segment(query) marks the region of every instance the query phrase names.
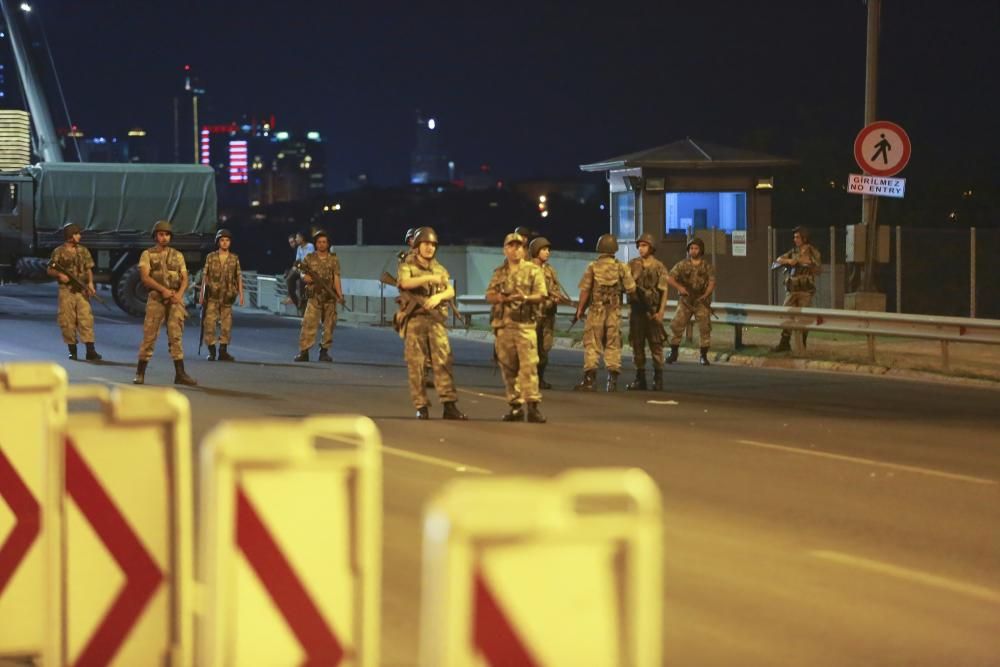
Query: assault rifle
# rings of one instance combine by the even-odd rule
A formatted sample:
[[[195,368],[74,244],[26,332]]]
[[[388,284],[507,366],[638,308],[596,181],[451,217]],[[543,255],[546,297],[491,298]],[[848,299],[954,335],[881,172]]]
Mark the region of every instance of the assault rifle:
[[[399,295],[396,300],[400,310],[394,315],[393,322],[394,329],[402,335],[409,320],[417,310],[423,308],[427,298],[406,290],[399,289]],[[381,272],[380,282],[398,289],[397,279],[387,272]],[[436,309],[424,309],[437,322],[445,324],[445,317]]]
[[[95,299],[110,311],[111,309],[107,302],[94,291],[92,294],[89,287],[85,285],[74,275],[70,272],[68,268],[57,262],[51,262],[49,266],[55,269],[67,277],[70,286],[80,291],[86,296],[91,296]]]
[[[411,292],[400,289],[399,292],[400,296],[398,301],[401,307],[401,312],[407,309],[403,307],[403,299],[412,299],[418,306],[422,307],[427,297],[422,297]],[[450,299],[445,302],[457,319],[463,323],[463,327],[467,330],[470,325],[470,319],[460,311],[454,299]],[[384,270],[380,277],[380,282],[387,285],[398,288],[396,278]],[[417,308],[413,307],[406,315],[407,320],[413,311]],[[435,313],[437,313],[436,309],[429,312],[436,317]],[[443,317],[440,323],[444,323]]]
[[[328,297],[339,304],[348,311],[352,313],[352,309],[347,306],[343,297],[338,295],[332,287],[302,261],[296,261],[294,265],[302,274],[309,276],[312,280],[311,285],[315,287],[320,293]]]

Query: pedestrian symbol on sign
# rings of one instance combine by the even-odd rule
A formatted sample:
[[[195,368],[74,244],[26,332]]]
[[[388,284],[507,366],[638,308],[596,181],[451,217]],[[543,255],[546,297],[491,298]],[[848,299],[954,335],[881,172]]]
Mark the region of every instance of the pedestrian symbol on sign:
[[[885,137],[885,133],[880,133],[881,140],[875,146],[877,150],[870,159],[871,162],[875,162],[881,154],[883,163],[887,165],[889,161],[888,158],[888,153],[892,148],[890,142]]]

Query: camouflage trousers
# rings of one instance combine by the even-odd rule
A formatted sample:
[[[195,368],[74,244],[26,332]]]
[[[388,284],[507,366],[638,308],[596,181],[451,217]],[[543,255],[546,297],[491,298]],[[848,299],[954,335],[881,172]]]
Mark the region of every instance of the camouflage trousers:
[[[230,344],[232,327],[232,304],[224,303],[220,301],[208,300],[205,305],[204,320],[204,343],[210,346],[216,343],[216,326],[220,327],[219,343],[226,345]]]
[[[414,407],[418,408],[429,405],[425,387],[427,369],[433,369],[433,382],[439,398],[443,402],[457,402],[457,394],[454,383],[452,366],[453,360],[449,339],[444,325],[428,316],[414,315],[407,321],[404,342],[404,355],[407,363],[409,390]]]
[[[699,330],[699,346],[703,348],[710,347],[711,339],[711,312],[709,305],[700,300],[696,301],[694,306],[682,299],[678,301],[678,305],[670,324],[671,338],[670,345],[679,345],[688,323],[693,315],[697,322]]]
[[[507,401],[511,404],[522,404],[526,402],[541,402],[541,397],[537,367],[539,360],[536,328],[504,327],[495,330],[496,339],[495,348],[506,391]]]
[[[814,296],[814,292],[800,291],[787,291],[783,305],[787,307],[798,307],[802,308],[811,306]],[[782,330],[782,336],[791,336],[791,330]]]
[[[58,295],[58,301],[57,322],[60,328],[63,340],[68,345],[77,343],[77,332],[83,343],[91,343],[95,342],[94,325],[94,320],[89,300],[82,293],[73,291],[66,287],[59,286]]]
[[[582,340],[584,348],[584,371],[597,370],[602,355],[608,371],[619,372],[621,367],[621,359],[622,341],[620,327],[620,308],[613,305],[595,304],[588,310]]]
[[[310,297],[307,303],[301,326],[299,350],[309,350],[315,343],[319,327],[323,325],[323,332],[320,347],[328,350],[332,346],[333,333],[337,320],[336,302],[332,300],[321,301],[314,297]]]
[[[554,344],[555,314],[543,317],[536,325],[536,332],[539,362],[538,363],[539,368],[544,368],[548,363],[548,354]]]
[[[184,325],[184,320],[186,313],[183,305],[167,304],[151,295],[147,300],[143,330],[143,338],[139,351],[138,359],[147,361],[152,358],[155,345],[160,329],[166,320],[168,347],[171,358],[176,361],[183,360],[184,356],[182,344]]]
[[[644,370],[646,365],[646,347],[648,343],[653,369],[662,369],[664,364],[664,334],[662,324],[659,320],[651,318],[649,312],[643,311],[633,311],[630,316],[630,326],[629,337],[633,352],[634,364],[637,370]]]

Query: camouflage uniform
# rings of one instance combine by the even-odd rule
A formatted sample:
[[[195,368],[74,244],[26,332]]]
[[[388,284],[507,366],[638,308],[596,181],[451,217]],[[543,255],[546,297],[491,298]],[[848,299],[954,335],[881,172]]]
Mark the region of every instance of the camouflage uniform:
[[[495,350],[505,385],[508,404],[521,406],[525,403],[537,403],[541,401],[537,368],[539,360],[536,327],[538,316],[538,305],[531,303],[516,304],[509,302],[494,305],[491,317],[491,325],[496,335]],[[527,297],[537,295],[548,296],[545,278],[541,268],[529,261],[523,259],[514,269],[507,261],[495,270],[486,291],[487,295],[492,294],[514,295],[519,292]]]
[[[413,404],[418,409],[429,405],[426,390],[426,375],[428,367],[433,368],[433,384],[441,401],[445,403],[457,401],[457,393],[454,384],[452,365],[453,359],[447,331],[444,325],[447,315],[447,307],[443,302],[431,312],[419,307],[409,316],[400,331],[400,335],[404,340],[404,354],[407,364],[410,393]],[[398,265],[397,284],[408,278],[415,278],[431,275],[450,277],[445,267],[433,258],[427,264],[417,254],[410,254]],[[425,285],[414,289],[399,290],[423,300],[445,289],[438,285]]]
[[[622,344],[620,326],[620,314],[623,292],[634,293],[636,285],[631,272],[625,264],[619,261],[612,255],[603,255],[588,265],[579,284],[580,292],[587,291],[590,295],[583,336],[585,373],[596,371],[602,354],[609,373],[617,374],[620,370]]]
[[[158,291],[150,291],[147,298],[145,317],[143,327],[143,339],[139,352],[139,361],[151,360],[160,328],[166,319],[168,346],[171,357],[176,362],[184,359],[182,343],[184,323],[186,312],[183,306],[164,301],[164,297]],[[178,290],[182,284],[182,275],[187,273],[186,263],[181,252],[173,248],[168,248],[162,252],[155,249],[144,250],[140,258],[139,266],[147,268],[152,279],[171,290]]]
[[[548,352],[553,347],[554,339],[555,320],[558,306],[558,296],[561,292],[561,287],[555,269],[547,262],[543,264],[538,258],[531,261],[541,268],[544,277],[548,298],[541,303],[540,314],[536,327],[539,361],[538,365],[540,377],[544,375],[544,370],[548,363]]]
[[[783,305],[794,307],[810,307],[816,291],[815,277],[819,272],[821,264],[821,254],[814,246],[804,244],[803,246],[794,248],[779,257],[796,261],[806,257],[811,261],[812,266],[789,266],[785,280],[786,297]]]
[[[204,343],[209,346],[214,345],[216,340],[216,325],[220,324],[220,335],[218,339],[221,344],[226,345],[230,342],[232,326],[232,306],[238,296],[241,270],[239,259],[235,253],[228,253],[224,261],[221,251],[214,251],[207,256],[202,279],[206,284],[205,299]]]
[[[327,351],[332,344],[333,333],[337,319],[337,302],[333,296],[335,279],[340,273],[339,261],[335,253],[330,252],[325,258],[316,253],[308,254],[302,262],[311,270],[328,286],[328,293],[322,292],[314,283],[307,286],[308,299],[300,331],[300,350],[309,350],[315,342],[319,326],[323,324],[323,336],[319,347]]]
[[[664,361],[663,347],[665,335],[661,320],[650,317],[659,312],[662,297],[668,291],[667,269],[661,261],[651,255],[644,258],[636,258],[630,261],[628,265],[636,285],[636,296],[630,299],[630,342],[632,346],[635,366],[638,371],[644,371],[646,361],[645,348],[648,343],[654,369],[662,369]]]
[[[688,297],[678,297],[678,305],[670,325],[672,346],[679,345],[690,318],[694,315],[699,327],[699,344],[702,349],[709,349],[711,340],[711,311],[709,305],[701,298],[715,278],[715,268],[704,259],[697,265],[689,258],[685,258],[674,265],[668,274],[688,291]]]
[[[67,283],[60,283],[58,289],[58,301],[57,322],[61,330],[63,341],[68,345],[76,345],[78,332],[82,342],[93,344],[95,340],[94,327],[94,320],[89,300],[83,292]],[[84,285],[88,285],[88,273],[95,265],[90,253],[83,245],[77,245],[75,252],[70,244],[63,244],[53,251],[50,260],[50,266],[57,266],[69,273]]]

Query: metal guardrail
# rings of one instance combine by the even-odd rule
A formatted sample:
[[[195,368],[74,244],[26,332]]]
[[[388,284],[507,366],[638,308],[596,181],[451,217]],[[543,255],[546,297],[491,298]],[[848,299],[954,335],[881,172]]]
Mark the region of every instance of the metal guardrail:
[[[727,303],[713,303],[714,321],[734,326],[734,345],[738,350],[742,345],[743,326],[786,329],[802,332],[813,332],[817,331],[863,335],[867,337],[869,360],[875,361],[875,337],[898,337],[940,341],[944,368],[949,368],[948,347],[949,343],[969,343],[1000,344],[1000,320],[884,313],[876,312]],[[487,314],[491,308],[482,295],[459,296],[463,311],[472,314]],[[668,315],[676,309],[678,302],[672,299],[668,304]],[[572,313],[571,307],[560,307],[560,313]],[[623,306],[623,315],[627,316],[629,306]],[[794,336],[797,346],[802,344],[799,336]]]

